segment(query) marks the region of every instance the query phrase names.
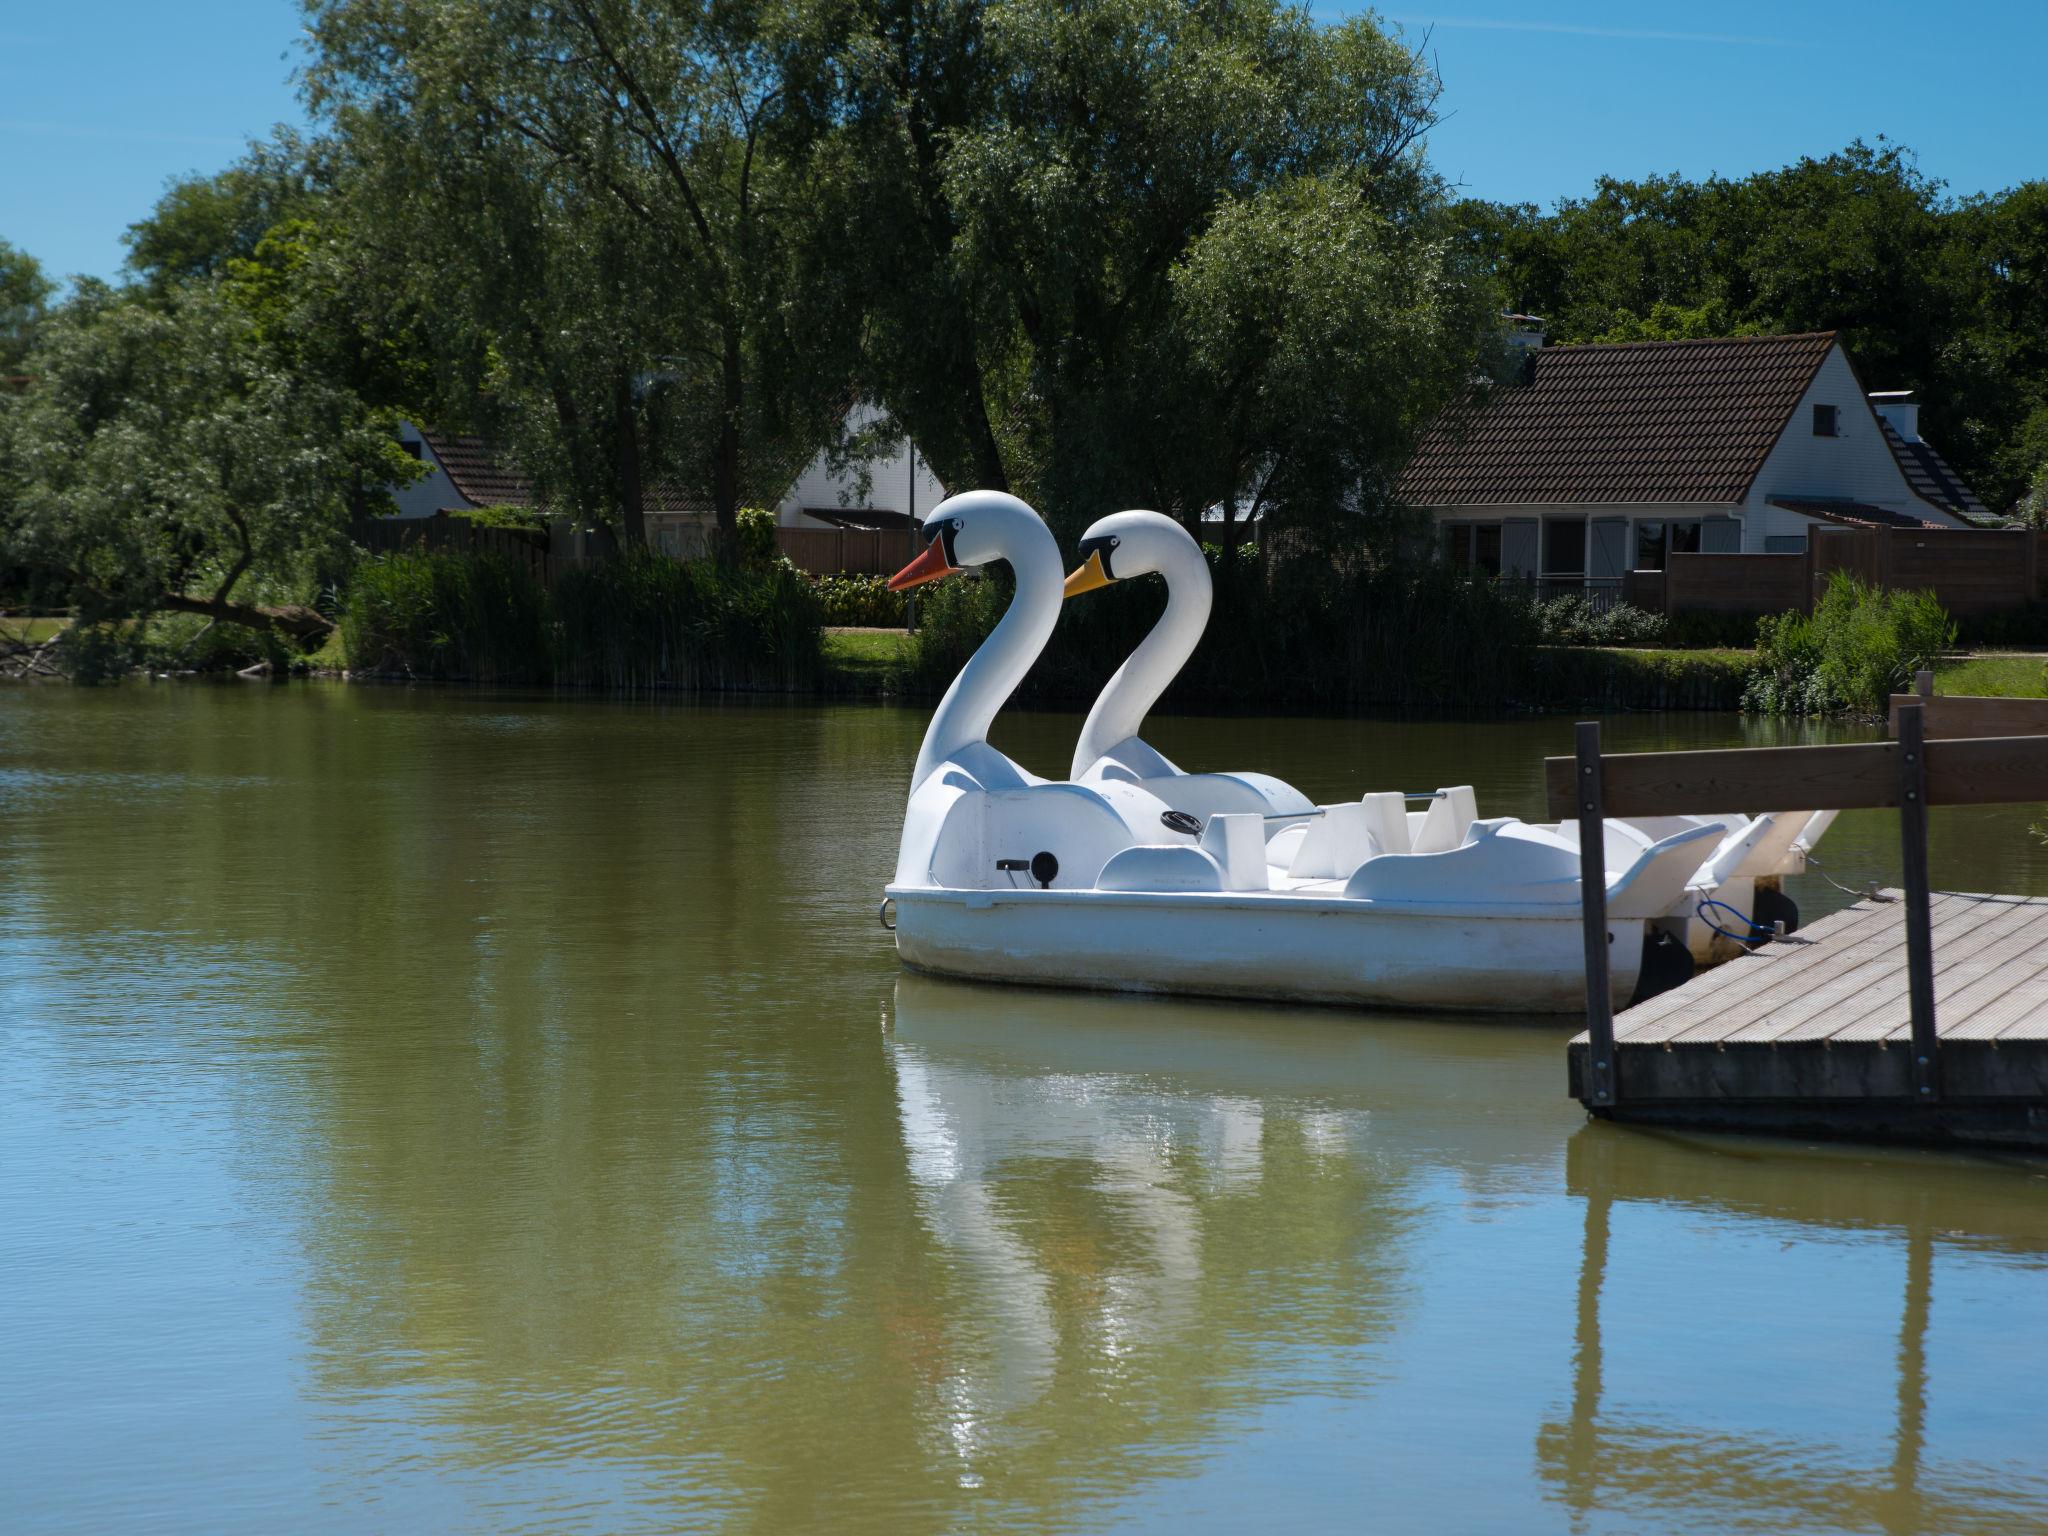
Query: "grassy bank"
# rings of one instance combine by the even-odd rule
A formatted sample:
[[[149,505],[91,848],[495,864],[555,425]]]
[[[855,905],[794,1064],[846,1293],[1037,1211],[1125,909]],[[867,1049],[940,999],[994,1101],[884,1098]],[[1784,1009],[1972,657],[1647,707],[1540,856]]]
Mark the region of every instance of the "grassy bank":
[[[1671,709],[1734,710],[1755,659],[1751,651],[1730,648],[1698,650],[1545,646],[1532,648],[1512,662],[1519,681],[1507,703],[1510,708],[1636,710]],[[826,631],[822,651],[828,690],[855,696],[899,696],[921,700],[935,697],[942,687],[925,684],[916,673],[917,640],[901,631],[844,629]],[[1113,657],[1099,663],[1093,689],[1084,677],[1070,694],[1039,690],[1040,700],[1084,706],[1114,666]],[[1389,689],[1378,699],[1367,690],[1361,702],[1370,706],[1394,706],[1412,702],[1398,689]],[[1197,696],[1180,702],[1202,707],[1240,701]]]
[[[1937,693],[1962,696],[2048,697],[2048,654],[2039,653],[1968,655],[1944,659],[1934,666]]]

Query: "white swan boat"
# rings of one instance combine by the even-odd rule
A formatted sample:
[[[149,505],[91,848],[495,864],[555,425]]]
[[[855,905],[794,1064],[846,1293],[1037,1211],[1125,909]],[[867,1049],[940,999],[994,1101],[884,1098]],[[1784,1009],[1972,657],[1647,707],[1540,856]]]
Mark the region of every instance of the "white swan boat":
[[[1576,1012],[1584,987],[1577,845],[1552,829],[1470,816],[1471,790],[1449,790],[1412,824],[1401,795],[1277,812],[1253,776],[1126,771],[1055,783],[1036,778],[986,742],[988,727],[1052,634],[1064,588],[1056,544],[1034,511],[1013,496],[980,490],[945,499],[923,519],[927,549],[890,582],[898,590],[1001,559],[1013,567],[1014,600],[934,711],[914,770],[895,874],[886,892],[902,960],[922,971],[1020,983],[1465,1010]],[[1617,1002],[1632,997],[1653,921],[1671,909],[1726,834],[1711,824],[1685,827],[1644,847],[1606,879],[1611,971]],[[1240,780],[1254,808],[1192,812],[1161,797],[1162,779]],[[1209,784],[1204,793],[1237,795],[1236,786]]]
[[[1101,692],[1077,740],[1071,773],[1079,783],[1136,783],[1179,810],[1204,818],[1226,811],[1259,811],[1268,820],[1270,861],[1296,875],[1318,874],[1330,862],[1324,846],[1290,818],[1323,814],[1301,791],[1269,775],[1250,772],[1188,774],[1141,738],[1146,716],[1195,652],[1212,609],[1213,582],[1201,548],[1180,523],[1154,511],[1130,510],[1108,515],[1087,528],[1079,547],[1081,563],[1064,584],[1068,598],[1123,580],[1156,573],[1167,586],[1167,604],[1157,623]],[[1657,925],[1701,966],[1740,954],[1779,920],[1796,930],[1799,912],[1781,890],[1783,876],[1803,872],[1805,858],[1838,813],[1801,811],[1688,817],[1607,819],[1605,846],[1610,876],[1620,876],[1656,842],[1695,827],[1715,826],[1720,840]],[[1402,812],[1405,796],[1369,795],[1374,853],[1438,853],[1460,846],[1479,814],[1471,788],[1438,789],[1427,811]],[[1577,848],[1576,822],[1542,828]]]

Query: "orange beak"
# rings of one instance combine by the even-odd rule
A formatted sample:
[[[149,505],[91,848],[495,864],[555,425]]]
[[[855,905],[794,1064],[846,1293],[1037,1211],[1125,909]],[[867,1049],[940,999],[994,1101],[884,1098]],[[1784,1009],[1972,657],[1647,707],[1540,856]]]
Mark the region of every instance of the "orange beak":
[[[909,564],[889,579],[887,586],[890,591],[900,591],[953,574],[958,568],[949,564],[946,558],[943,539],[934,538],[930,544]]]

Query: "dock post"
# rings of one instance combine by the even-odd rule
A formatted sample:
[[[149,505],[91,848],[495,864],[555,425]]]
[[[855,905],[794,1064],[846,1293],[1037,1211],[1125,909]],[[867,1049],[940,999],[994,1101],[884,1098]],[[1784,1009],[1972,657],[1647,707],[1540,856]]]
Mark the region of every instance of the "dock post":
[[[1601,733],[1598,721],[1582,721],[1576,725],[1576,803],[1578,812],[1588,1028],[1588,1045],[1585,1100],[1589,1105],[1612,1106],[1618,1099],[1605,895],[1604,818],[1602,806]]]
[[[1934,1102],[1941,1098],[1931,933],[1930,888],[1927,837],[1926,771],[1922,704],[1901,705],[1897,713],[1900,819],[1904,884],[1904,922],[1907,950],[1914,1095],[1917,1102]]]

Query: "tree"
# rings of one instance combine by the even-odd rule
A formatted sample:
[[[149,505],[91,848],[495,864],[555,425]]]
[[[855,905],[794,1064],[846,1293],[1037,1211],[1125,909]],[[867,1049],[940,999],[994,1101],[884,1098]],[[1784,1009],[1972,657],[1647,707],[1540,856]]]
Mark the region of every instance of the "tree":
[[[598,485],[600,460],[613,466],[617,516],[638,517],[632,487],[658,471],[708,498],[728,536],[743,501],[781,488],[845,413],[847,387],[818,298],[798,281],[794,232],[812,212],[800,187],[804,148],[786,118],[771,13],[745,7],[701,7],[674,0],[580,0],[538,9],[501,0],[450,0],[399,8],[374,0],[309,0],[316,48],[312,99],[370,156],[398,150],[412,171],[468,192],[455,206],[485,216],[472,250],[451,249],[447,277],[496,287],[477,312],[506,393],[553,402],[552,451],[564,485]],[[481,209],[474,191],[493,187],[502,215]],[[403,183],[383,178],[386,197],[403,198]]]
[[[312,147],[282,128],[272,140],[253,143],[242,159],[219,174],[174,179],[148,216],[127,228],[128,268],[152,288],[163,289],[188,280],[223,276],[232,260],[253,258],[259,243],[274,226],[302,209],[319,184],[322,174]]]
[[[417,467],[398,450],[387,426],[343,388],[281,360],[249,310],[227,300],[215,284],[191,283],[163,291],[154,303],[89,282],[48,320],[26,366],[34,381],[6,416],[0,454],[0,563],[21,566],[61,583],[86,617],[132,617],[163,611],[190,613],[310,641],[331,629],[331,622],[299,601],[314,561],[342,541],[351,495],[359,485],[401,484]]]
[[[14,374],[20,367],[22,356],[29,350],[55,287],[34,257],[0,239],[0,374]]]
[[[1365,341],[1357,324],[1324,331],[1289,321],[1289,304],[1323,303],[1323,317],[1394,293],[1394,271],[1470,296],[1462,250],[1431,224],[1444,201],[1416,146],[1431,121],[1437,83],[1420,60],[1363,19],[1325,28],[1298,11],[1252,0],[1194,7],[1157,0],[1111,0],[1081,8],[1040,0],[897,5],[874,0],[830,49],[837,88],[834,144],[859,171],[838,188],[847,205],[871,209],[859,255],[868,296],[867,375],[948,478],[1019,488],[1065,532],[1110,506],[1151,504],[1190,520],[1278,473],[1295,491],[1277,503],[1304,507],[1356,470],[1376,478],[1477,353],[1479,304],[1445,303],[1422,371],[1387,374],[1331,411],[1295,392],[1292,381],[1315,374],[1359,380],[1343,350]],[[1335,239],[1345,259],[1321,273],[1293,260],[1311,238]],[[1288,252],[1290,278],[1261,267]]]

